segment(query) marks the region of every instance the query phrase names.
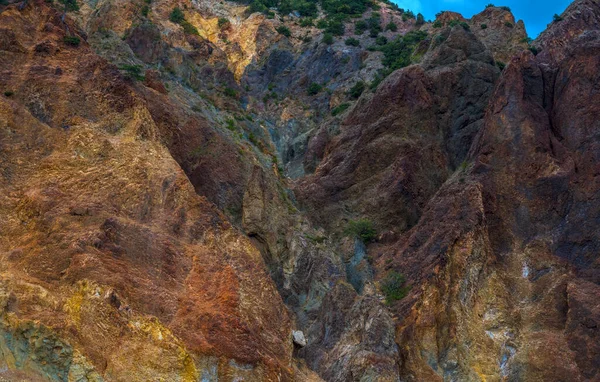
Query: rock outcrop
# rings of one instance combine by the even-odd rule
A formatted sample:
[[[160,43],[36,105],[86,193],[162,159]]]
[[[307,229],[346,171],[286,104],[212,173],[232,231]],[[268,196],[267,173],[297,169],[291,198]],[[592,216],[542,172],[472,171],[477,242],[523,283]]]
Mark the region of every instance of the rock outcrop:
[[[190,181],[159,139],[161,132],[144,101],[114,67],[92,53],[85,43],[75,48],[64,43],[65,29],[76,30],[75,26],[62,23],[59,14],[38,1],[21,11],[12,6],[0,15],[4,33],[10,32],[21,49],[3,49],[1,63],[2,89],[13,89],[14,95],[0,98],[2,214],[1,226],[2,366],[40,374],[52,380],[126,380],[130,381],[215,379],[220,375],[256,380],[293,378],[291,330],[291,319],[265,268],[259,251],[227,221],[214,205],[196,194]],[[41,40],[53,50],[36,55]]]
[[[0,380],[39,381],[360,381],[600,381],[600,256],[598,184],[599,131],[600,4],[595,0],[577,0],[533,42],[506,7],[489,7],[471,19],[445,11],[431,24],[383,1],[338,24],[324,11],[313,21],[296,12],[281,14],[276,9],[250,14],[245,4],[207,0],[59,2],[9,0],[0,5]],[[405,35],[419,40],[407,52],[404,40]]]

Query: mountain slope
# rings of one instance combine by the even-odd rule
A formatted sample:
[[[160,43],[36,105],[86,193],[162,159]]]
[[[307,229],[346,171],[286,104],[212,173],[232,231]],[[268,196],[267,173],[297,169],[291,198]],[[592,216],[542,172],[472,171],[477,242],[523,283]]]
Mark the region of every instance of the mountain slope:
[[[578,0],[535,41],[527,41],[524,25],[504,7],[489,7],[469,20],[453,12],[442,12],[433,23],[386,2],[278,2],[273,10],[256,0],[247,5],[235,2],[154,0],[148,1],[49,2],[32,0],[0,4],[0,215],[1,377],[57,381],[324,380],[328,381],[465,380],[598,380],[600,297],[597,248],[596,99],[600,5],[592,0]]]

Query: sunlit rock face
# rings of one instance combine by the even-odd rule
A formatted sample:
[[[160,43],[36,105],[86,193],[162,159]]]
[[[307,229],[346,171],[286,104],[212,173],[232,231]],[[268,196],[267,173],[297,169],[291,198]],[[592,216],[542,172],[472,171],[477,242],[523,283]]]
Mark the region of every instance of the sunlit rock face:
[[[528,41],[524,24],[503,7],[489,7],[469,20],[451,11],[441,13],[433,23],[416,19],[386,3],[367,6],[361,16],[347,19],[327,42],[332,27],[308,21],[295,12],[250,13],[245,4],[223,1],[86,1],[69,4],[11,0],[0,4],[0,381],[483,381],[595,381],[600,379],[600,271],[598,256],[598,91],[600,59],[600,6],[596,0],[577,0],[534,41]]]

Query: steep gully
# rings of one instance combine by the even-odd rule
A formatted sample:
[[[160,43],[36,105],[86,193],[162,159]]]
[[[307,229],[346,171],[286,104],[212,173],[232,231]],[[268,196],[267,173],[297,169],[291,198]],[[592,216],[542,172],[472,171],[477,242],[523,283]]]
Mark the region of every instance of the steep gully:
[[[278,173],[262,155],[251,150],[240,157],[227,136],[215,133],[211,125],[219,120],[218,106],[213,110],[207,101],[196,100],[205,110],[189,115],[190,107],[176,98],[185,90],[168,89],[146,73],[146,87],[125,81],[109,66],[100,70],[114,77],[107,78],[105,86],[121,91],[107,109],[132,110],[124,129],[151,141],[155,139],[170,150],[161,154],[169,164],[166,171],[178,173],[168,156],[173,156],[197,192],[218,207],[255,242],[283,299],[294,314],[295,326],[304,330],[309,345],[292,351],[325,380],[596,380],[599,376],[595,98],[598,83],[598,3],[578,0],[564,13],[562,22],[554,24],[537,41],[543,51],[535,57],[529,51],[518,51],[501,74],[495,63],[494,52],[484,38],[459,26],[443,28],[442,38],[432,41],[420,64],[394,72],[372,94],[366,94],[335,123],[339,123],[339,135],[332,134],[328,121],[306,142],[315,172],[291,184],[303,212],[299,212]],[[230,348],[223,339],[189,339],[190,332],[208,333],[207,328],[195,328],[192,314],[181,307],[135,307],[166,322],[187,347],[201,353],[219,354],[252,365],[291,362],[292,348],[273,339],[232,339]],[[133,238],[148,236],[126,222],[103,220],[103,233],[93,247],[130,256],[138,251],[127,247]],[[382,232],[378,242],[367,247],[370,263],[362,254],[362,245],[341,237],[342,221],[360,216],[370,218]],[[413,285],[406,298],[387,307],[383,303],[372,278],[381,279],[390,269],[402,271]],[[18,117],[29,125],[61,125],[60,106],[29,97],[28,112]],[[202,70],[217,80],[230,75],[232,88],[236,86],[234,73],[221,67],[218,59],[208,65],[198,57],[184,57],[183,60],[200,60],[187,66],[174,66],[181,76],[203,83],[190,86],[206,87],[206,79],[186,72]],[[43,197],[30,193],[21,213],[43,217],[59,196]],[[269,318],[282,314],[284,307],[263,294],[254,304],[270,311],[244,313],[244,302],[240,324],[251,316]],[[76,340],[95,366],[105,361],[110,374],[119,375],[118,360],[103,361],[106,350],[91,349],[85,338]],[[255,379],[299,378],[301,371],[282,373],[285,367],[248,367]],[[194,361],[197,374],[214,366],[216,374],[245,373],[245,367],[225,366],[214,360]],[[115,120],[91,128],[87,135],[106,130],[108,144],[97,149],[101,157],[111,158]],[[17,55],[26,50],[9,32],[19,30],[17,25],[3,31],[3,50]],[[292,325],[288,322],[275,329],[266,329],[261,323],[249,333],[275,334],[285,344]],[[138,55],[151,50],[135,48],[150,41],[136,27],[126,41]],[[21,25],[35,21],[35,9],[24,9],[27,21],[18,19],[15,8],[2,13]],[[230,320],[239,313],[221,310],[214,322],[227,318],[222,331],[238,326]],[[152,196],[141,211],[131,211],[145,225],[151,217]],[[216,291],[215,299],[238,293],[191,282],[187,286]],[[68,51],[56,52],[51,41],[45,49],[51,57],[68,55],[60,66],[70,67]],[[69,276],[74,280],[96,278],[101,284],[111,284],[106,275]],[[135,255],[155,259],[173,250],[166,248]],[[50,280],[62,271],[37,270],[36,278]],[[97,215],[74,205],[70,216]],[[248,359],[248,354],[270,348],[271,355]],[[256,347],[237,352],[234,347],[256,340]],[[79,293],[93,300],[94,291],[84,284]],[[164,185],[161,192],[182,181],[147,181]],[[206,264],[221,262],[218,254],[203,257]],[[21,268],[28,256],[12,253]],[[21,168],[17,162],[5,167],[5,174]],[[185,226],[195,220],[180,216],[177,224]],[[215,236],[235,229],[215,226]],[[265,65],[282,54],[274,49]],[[80,131],[67,145],[78,146]],[[221,270],[206,269],[208,280]],[[19,81],[15,65],[9,81]],[[117,283],[119,290],[129,291],[128,283]],[[171,59],[180,53],[156,53]],[[182,209],[169,207],[175,219]],[[179,265],[193,274],[191,263]],[[124,164],[137,157],[118,157]],[[188,214],[191,201],[180,205]],[[196,301],[188,306],[205,306],[205,301]],[[239,279],[240,265],[231,265]],[[115,54],[115,48],[104,52],[107,57]],[[134,299],[140,292],[126,291]],[[268,285],[265,277],[259,277],[261,284]]]

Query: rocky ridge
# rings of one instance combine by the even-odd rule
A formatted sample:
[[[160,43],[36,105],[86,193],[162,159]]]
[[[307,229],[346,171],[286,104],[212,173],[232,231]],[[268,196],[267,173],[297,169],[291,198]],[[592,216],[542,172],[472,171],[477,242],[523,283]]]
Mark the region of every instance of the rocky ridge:
[[[0,124],[2,300],[2,376],[59,381],[232,380],[595,380],[599,378],[596,230],[594,106],[599,5],[594,0],[578,0],[534,42],[527,41],[524,27],[507,9],[492,6],[470,20],[446,11],[433,23],[422,23],[385,2],[366,10],[359,20],[377,20],[384,28],[375,36],[355,32],[356,21],[345,23],[343,33],[329,44],[316,24],[304,26],[296,14],[247,14],[247,6],[228,2],[123,1],[77,2],[77,11],[63,12],[63,5],[31,0],[0,6]],[[383,291],[387,276],[400,272],[407,277],[408,296],[386,303]],[[379,232],[373,244],[347,235],[348,221],[368,218]],[[388,71],[389,45],[401,38],[410,46],[408,67]],[[172,17],[175,7],[182,9],[183,21]],[[360,81],[374,86],[355,93]],[[301,329],[306,343],[293,338]]]

